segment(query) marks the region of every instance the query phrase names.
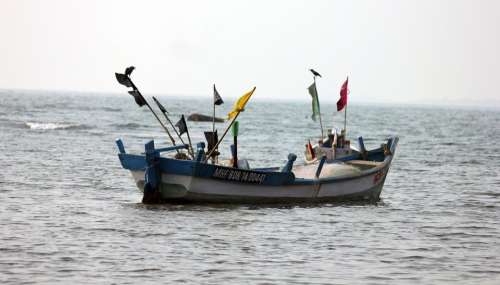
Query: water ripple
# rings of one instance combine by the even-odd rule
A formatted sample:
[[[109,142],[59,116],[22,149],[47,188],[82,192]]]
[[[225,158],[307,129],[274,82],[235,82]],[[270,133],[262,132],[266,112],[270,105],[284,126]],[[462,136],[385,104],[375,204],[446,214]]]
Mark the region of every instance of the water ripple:
[[[137,153],[143,151],[145,141],[153,138],[161,145],[168,145],[167,139],[147,110],[138,109],[130,96],[63,96],[14,94],[5,97],[0,108],[2,139],[0,145],[0,160],[4,167],[0,175],[0,277],[2,284],[103,284],[176,283],[199,284],[486,284],[497,284],[500,279],[500,233],[498,220],[500,205],[499,153],[500,129],[491,127],[500,123],[500,113],[383,106],[352,106],[350,136],[364,135],[367,147],[377,147],[383,137],[395,133],[401,136],[400,147],[383,191],[381,201],[373,203],[349,203],[246,205],[144,205],[129,173],[121,169],[114,144],[116,137],[123,137],[128,151]],[[317,136],[317,125],[310,120],[309,108],[302,103],[282,103],[256,102],[241,117],[242,157],[250,157],[252,166],[260,167],[277,161],[283,164],[289,152],[302,153],[304,138]],[[209,113],[210,97],[197,101],[163,98],[170,106],[172,114]],[[211,125],[189,122],[193,142],[202,139],[202,132]],[[342,114],[327,111],[334,122],[342,122]],[[227,155],[230,142],[224,142],[220,149]],[[324,104],[323,110],[335,110],[334,104]],[[217,111],[227,112],[229,104]],[[266,134],[262,134],[261,126],[266,126]]]

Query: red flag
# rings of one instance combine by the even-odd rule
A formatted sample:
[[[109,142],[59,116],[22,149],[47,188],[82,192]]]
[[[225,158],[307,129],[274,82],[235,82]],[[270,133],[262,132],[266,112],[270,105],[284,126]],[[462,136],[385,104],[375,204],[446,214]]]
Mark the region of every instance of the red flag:
[[[341,111],[347,104],[348,86],[348,77],[345,82],[343,84],[340,91],[340,98],[337,102],[337,111]]]
[[[316,158],[315,157],[315,153],[310,141],[309,139],[307,146],[307,149],[310,154],[312,159]]]

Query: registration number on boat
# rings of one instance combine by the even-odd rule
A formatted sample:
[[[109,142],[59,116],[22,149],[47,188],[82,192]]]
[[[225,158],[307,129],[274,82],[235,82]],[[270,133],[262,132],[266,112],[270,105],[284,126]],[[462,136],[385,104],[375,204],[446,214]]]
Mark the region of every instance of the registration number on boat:
[[[266,174],[256,172],[236,170],[232,169],[220,168],[216,168],[212,176],[214,178],[222,179],[227,180],[239,182],[254,183],[262,184],[266,177]]]

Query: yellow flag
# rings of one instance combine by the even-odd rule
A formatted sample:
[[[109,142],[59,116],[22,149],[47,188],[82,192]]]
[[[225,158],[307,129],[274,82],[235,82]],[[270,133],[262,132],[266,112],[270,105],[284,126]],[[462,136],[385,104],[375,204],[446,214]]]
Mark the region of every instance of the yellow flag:
[[[231,112],[228,113],[228,120],[233,118],[240,112],[244,111],[244,108],[246,104],[247,103],[254,92],[256,88],[255,86],[253,89],[242,96],[238,99],[233,108]]]

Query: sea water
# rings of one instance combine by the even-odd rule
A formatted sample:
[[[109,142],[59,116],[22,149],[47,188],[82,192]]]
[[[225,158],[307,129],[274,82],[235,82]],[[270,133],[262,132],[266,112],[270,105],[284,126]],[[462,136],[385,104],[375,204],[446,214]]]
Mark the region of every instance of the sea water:
[[[274,205],[173,205],[147,206],[140,203],[142,196],[137,189],[129,172],[121,168],[114,140],[121,137],[128,152],[141,153],[147,140],[154,139],[158,146],[169,146],[168,139],[146,107],[139,108],[129,95],[83,94],[2,90],[0,96],[0,284],[158,284],[177,283],[200,284],[402,284],[411,283],[434,284],[500,284],[500,111],[493,109],[455,108],[349,104],[347,136],[353,141],[362,135],[368,148],[378,147],[389,135],[399,135],[400,142],[379,202],[365,203]],[[252,167],[283,166],[290,152],[298,154],[298,164],[302,161],[307,139],[317,140],[320,133],[319,124],[311,120],[310,102],[287,102],[259,100],[257,93],[240,117],[239,158],[247,158]],[[205,98],[159,97],[175,121],[183,114],[197,113],[211,114],[211,96]],[[343,127],[343,113],[336,113],[334,104],[322,104],[324,126]],[[211,123],[188,122],[192,142],[203,140],[203,132],[213,129]],[[230,99],[217,109],[217,114],[222,117],[231,109]],[[222,155],[228,157],[231,138],[227,137],[221,148]],[[227,124],[216,124],[220,134]]]

